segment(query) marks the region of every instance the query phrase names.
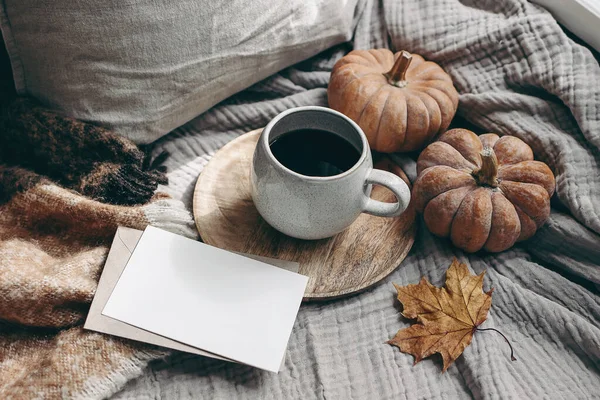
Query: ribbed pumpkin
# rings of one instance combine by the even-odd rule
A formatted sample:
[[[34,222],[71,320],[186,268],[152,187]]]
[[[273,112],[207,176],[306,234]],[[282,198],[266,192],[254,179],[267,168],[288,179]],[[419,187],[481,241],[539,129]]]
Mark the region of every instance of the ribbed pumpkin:
[[[450,238],[454,245],[468,252],[476,252],[482,248],[493,253],[509,249],[515,242],[529,239],[543,224],[550,214],[550,199],[555,189],[555,180],[552,172],[547,165],[535,160],[531,148],[519,138],[512,136],[500,137],[494,133],[478,136],[466,129],[453,129],[442,134],[437,141],[429,145],[419,156],[417,166],[418,177],[414,185],[413,196],[417,210],[423,213],[425,222],[429,230],[436,235]]]
[[[402,51],[395,54],[386,49],[374,49],[370,50],[355,50],[338,60],[332,71],[328,88],[328,99],[330,107],[343,113],[357,123],[363,130],[368,138],[371,148],[380,152],[407,152],[421,149],[437,135],[448,128],[458,106],[458,94],[450,78],[439,65],[425,60],[419,55]]]

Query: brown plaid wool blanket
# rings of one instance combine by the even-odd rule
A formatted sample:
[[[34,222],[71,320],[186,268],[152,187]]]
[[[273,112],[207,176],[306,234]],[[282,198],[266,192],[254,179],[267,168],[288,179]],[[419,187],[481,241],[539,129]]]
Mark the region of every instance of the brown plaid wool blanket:
[[[147,361],[165,354],[155,348],[83,330],[81,326],[92,298],[113,236],[118,225],[142,229],[150,223],[187,236],[195,236],[190,217],[180,202],[156,192],[158,185],[167,182],[163,169],[153,169],[144,153],[134,145],[104,129],[60,116],[44,109],[25,99],[18,99],[4,105],[0,119],[0,399],[101,398],[116,390],[132,377],[140,374]]]

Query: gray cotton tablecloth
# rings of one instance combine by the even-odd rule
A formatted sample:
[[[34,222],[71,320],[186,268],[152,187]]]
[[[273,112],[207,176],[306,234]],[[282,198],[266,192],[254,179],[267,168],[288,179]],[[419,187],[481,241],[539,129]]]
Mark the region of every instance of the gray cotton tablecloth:
[[[600,398],[600,126],[600,68],[591,51],[569,39],[548,12],[523,0],[402,0],[362,1],[355,15],[354,43],[341,45],[267,79],[200,116],[155,144],[154,152],[169,151],[170,192],[189,206],[196,177],[215,150],[240,134],[265,125],[276,114],[290,107],[305,105],[326,105],[326,87],[333,62],[353,48],[389,47],[418,53],[442,65],[453,79],[460,94],[459,117],[485,131],[519,136],[532,147],[537,159],[547,162],[557,176],[557,190],[550,219],[534,238],[500,254],[466,254],[428,233],[421,221],[414,248],[398,269],[378,286],[362,294],[333,302],[302,305],[290,340],[284,368],[278,375],[238,365],[180,353],[154,363],[140,378],[129,383],[115,399],[448,399],[452,398],[517,399],[579,399]],[[487,269],[484,289],[495,287],[491,312],[483,327],[494,327],[504,332],[512,341],[518,361],[510,362],[509,350],[501,337],[493,332],[476,332],[472,344],[446,373],[441,374],[441,360],[437,355],[413,366],[413,357],[383,343],[410,322],[401,317],[392,282],[404,285],[417,282],[424,275],[434,284],[443,285],[445,269],[454,256],[467,263],[475,274]],[[401,156],[399,160],[414,180],[414,160]]]

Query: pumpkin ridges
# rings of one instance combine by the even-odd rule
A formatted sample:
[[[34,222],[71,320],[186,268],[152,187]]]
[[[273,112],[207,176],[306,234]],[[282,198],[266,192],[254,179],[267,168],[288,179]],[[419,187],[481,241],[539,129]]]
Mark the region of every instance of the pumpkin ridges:
[[[351,52],[360,57],[372,65],[376,66],[378,65],[378,61],[377,60],[369,50],[354,50]]]
[[[391,61],[391,64],[393,64],[393,54],[390,60],[389,56],[388,58],[389,51],[380,51],[383,49],[370,49],[369,52],[377,61],[377,65],[385,65]]]
[[[380,49],[380,54],[382,54],[386,59],[384,63],[382,63],[383,69],[388,69],[394,64],[395,60],[395,54],[392,52],[386,49]]]
[[[363,57],[357,53],[361,50],[353,50],[345,56],[339,59],[334,65],[333,70],[349,64],[357,64],[367,66],[372,66],[371,62]]]
[[[550,212],[550,199],[546,190],[541,186],[536,184],[515,182],[505,180],[500,183],[500,188],[507,199],[517,206],[528,216],[533,220],[538,228],[542,225],[548,217]]]
[[[425,92],[438,101],[438,107],[440,102],[444,102],[449,101],[453,106],[455,100],[449,93],[445,91],[443,85],[440,85],[440,87],[435,86],[434,84],[425,86],[420,84],[411,82],[410,89],[414,91],[420,91]],[[448,113],[449,117],[447,117],[451,120],[454,114],[450,112]],[[439,98],[440,94],[444,98]],[[431,94],[431,93],[435,93],[435,96]]]
[[[328,95],[328,103],[330,108],[343,112],[344,104],[344,103],[340,97]],[[354,81],[350,81],[344,88],[343,91],[345,91],[349,84],[350,84]],[[328,88],[328,92],[329,94],[329,90]]]
[[[502,136],[495,144],[493,148],[500,164],[514,164],[523,161],[532,161],[534,158],[531,148],[519,138],[512,136]]]
[[[373,66],[361,65],[363,64],[349,63],[351,64],[346,64],[336,69],[337,74],[346,73],[350,73],[353,77],[360,78],[369,75],[374,75],[379,76],[380,72],[376,70]]]
[[[458,106],[459,100],[458,94],[455,90],[451,91],[434,88],[431,90],[438,90],[447,96],[450,100],[450,104],[444,101],[438,101],[438,104],[442,105],[443,117],[442,123],[438,135],[446,132],[450,125],[454,116],[456,110]]]
[[[372,53],[370,50],[363,50],[364,53],[360,53],[364,55],[364,58],[368,60],[370,57],[370,61],[372,61],[373,65],[377,66],[381,65],[380,64],[378,60]]]
[[[417,161],[417,174],[421,174],[425,169],[437,165],[444,165],[469,173],[477,167],[463,157],[461,153],[446,142],[436,141],[431,144],[422,151]]]
[[[412,75],[406,79],[410,79],[411,85],[426,84],[430,82],[439,82],[444,84],[447,86],[452,83],[450,79],[443,70],[434,71],[436,70],[431,70],[426,73],[420,74],[416,76]]]
[[[382,85],[377,92],[370,96],[366,105],[362,109],[361,115],[357,118],[355,120],[360,127],[365,131],[378,132],[381,122],[381,118],[376,118],[376,114],[373,109],[377,110],[381,106],[386,104],[389,98],[390,94],[385,85]],[[375,140],[377,140],[377,132],[375,135]]]
[[[445,132],[451,123],[458,105],[459,100],[457,92],[449,89],[447,84],[433,84],[429,87],[418,84],[413,84],[411,81],[410,89],[424,91],[429,95],[435,99],[442,112],[442,121],[438,133],[440,134]],[[434,81],[438,83],[442,81]]]
[[[416,209],[421,213],[424,209],[426,204],[433,198],[443,192],[465,186],[470,186],[477,187],[476,183],[474,179],[470,174],[445,166],[434,166],[425,170],[416,180],[413,187],[413,195]]]
[[[489,235],[484,247],[487,251],[494,252],[500,252],[512,247],[519,237],[521,232],[521,226],[518,214],[512,203],[500,192],[496,191],[491,194],[492,207],[491,226]]]
[[[350,84],[359,80],[363,86],[366,83],[377,85],[382,85],[386,83],[382,78],[381,74],[372,72],[366,72],[356,73],[356,69],[355,71],[354,68],[344,68],[337,76],[337,80],[342,81],[342,85],[336,81],[332,79],[329,83],[330,87],[335,87],[339,89],[341,95],[343,90]]]
[[[413,90],[422,90],[428,88],[436,89],[442,92],[447,95],[449,100],[454,100],[450,93],[453,91],[448,91],[448,82],[443,80],[436,79],[434,80],[411,80],[409,88]]]
[[[330,80],[327,91],[328,95],[328,103],[330,107],[337,110],[341,112],[344,106],[343,98],[341,94],[345,93],[349,86],[359,78],[352,79],[348,79],[342,75],[337,75]],[[332,93],[340,93],[340,95],[335,95]]]
[[[387,129],[389,129],[389,123],[387,114],[390,113],[391,105],[389,110],[388,108],[389,104],[402,104],[402,102],[394,102],[390,103],[390,98],[394,98],[394,94],[390,89],[386,90],[387,94],[386,100],[382,108],[383,111],[378,119],[378,124],[376,129],[371,131],[374,132],[372,142],[373,140],[373,146],[380,149],[393,150],[396,146],[399,138],[393,135],[387,134]],[[396,118],[401,113],[406,113],[406,109],[393,114]],[[403,140],[403,136],[400,140]]]
[[[338,110],[353,120],[357,121],[366,104],[371,100],[371,96],[378,92],[383,86],[369,85],[364,85],[360,79],[355,79],[348,84],[342,91],[342,93],[348,92],[348,94],[353,93],[356,100],[353,102],[342,102],[342,103]],[[357,93],[364,93],[364,91],[371,95],[363,96],[357,96]]]
[[[469,252],[475,252],[481,250],[488,239],[491,226],[492,203],[491,200],[491,190],[484,187],[479,187],[466,195],[458,210],[452,222],[450,237],[454,245]]]
[[[521,227],[521,231],[519,236],[517,242],[523,241],[528,239],[534,235],[537,229],[537,226],[534,220],[531,218],[516,205],[513,204],[519,218],[519,222]]]
[[[484,147],[490,147],[493,149],[495,144],[499,139],[500,138],[497,134],[491,133],[486,133],[488,134],[483,134],[479,136],[479,139]]]
[[[549,197],[552,197],[556,186],[554,175],[548,166],[542,162],[533,160],[535,161],[523,161],[515,164],[503,165],[499,168],[498,175],[500,179],[517,182],[537,184],[543,187],[547,192]]]
[[[350,84],[360,79],[361,83],[372,82],[372,84],[385,84],[385,78],[381,74],[376,71],[374,71],[372,66],[366,66],[354,63],[348,63],[338,66],[339,60],[334,67],[328,86],[327,92],[330,105],[334,108],[331,104],[342,100],[345,92]]]
[[[425,93],[417,91],[412,91],[412,94],[418,96],[425,106],[427,110],[428,114],[429,128],[427,134],[423,139],[423,142],[426,143],[430,142],[439,130],[442,123],[442,113],[440,108],[436,100],[432,97]]]
[[[425,207],[423,214],[424,219],[431,232],[436,235],[441,237],[445,237],[449,236],[452,222],[459,208],[467,194],[476,189],[474,186],[464,186],[444,192],[430,200]]]
[[[480,153],[483,149],[483,147],[477,136],[472,132],[465,129],[457,128],[445,132],[444,134],[440,136],[438,140],[447,143],[456,149],[469,161],[478,167],[481,166],[481,158]]]
[[[408,112],[407,119],[407,125],[406,129],[410,134],[405,135],[405,139],[401,147],[410,152],[422,146],[426,138],[429,131],[429,126],[430,122],[429,115],[429,111],[424,103],[419,96],[415,96],[412,92],[406,95],[407,108]]]
[[[403,146],[406,136],[405,134],[408,115],[407,114],[407,103],[405,99],[405,91],[394,90],[391,86],[387,86],[390,95],[380,115],[380,123],[377,130],[373,136],[373,143],[372,147],[384,152],[393,152],[399,150]]]
[[[434,63],[429,61],[425,61],[425,62],[415,65],[415,68],[412,69],[410,76],[407,77],[413,80],[418,80],[425,79],[424,75],[431,74],[440,74],[440,79],[443,80],[449,79],[448,75],[446,74],[440,66]]]
[[[439,126],[438,131],[433,134],[429,141],[433,140],[437,135],[442,133],[446,131],[451,122],[454,115],[455,107],[447,104],[448,99],[451,103],[453,101],[446,93],[438,89],[434,88],[427,88],[423,90],[423,91],[433,98],[436,102],[441,114],[441,120]]]
[[[350,85],[358,80],[363,86],[366,81],[367,82],[377,85],[377,84],[381,85],[385,84],[385,81],[381,75],[377,73],[371,72],[356,75],[354,67],[350,66],[342,69],[330,80],[328,87],[328,96],[331,101],[331,97],[338,99],[342,99],[345,92]],[[330,97],[329,93],[336,93]]]

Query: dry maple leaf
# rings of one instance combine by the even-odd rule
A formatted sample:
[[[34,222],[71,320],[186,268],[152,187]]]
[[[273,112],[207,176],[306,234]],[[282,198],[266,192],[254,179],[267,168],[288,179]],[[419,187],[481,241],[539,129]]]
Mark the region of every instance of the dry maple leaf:
[[[472,275],[465,264],[460,263],[455,258],[446,273],[446,283],[444,288],[434,287],[424,276],[419,283],[402,287],[395,284],[398,294],[398,299],[403,305],[403,315],[408,318],[417,319],[417,323],[407,328],[401,330],[387,343],[399,347],[402,352],[414,355],[416,364],[423,359],[435,353],[440,353],[443,359],[443,372],[447,369],[463,352],[470,343],[474,333],[486,319],[491,305],[493,289],[484,294],[483,289],[483,282],[484,272],[479,275]],[[488,328],[501,334],[508,343],[507,338],[494,328]],[[511,360],[516,360],[513,355],[511,346]]]

